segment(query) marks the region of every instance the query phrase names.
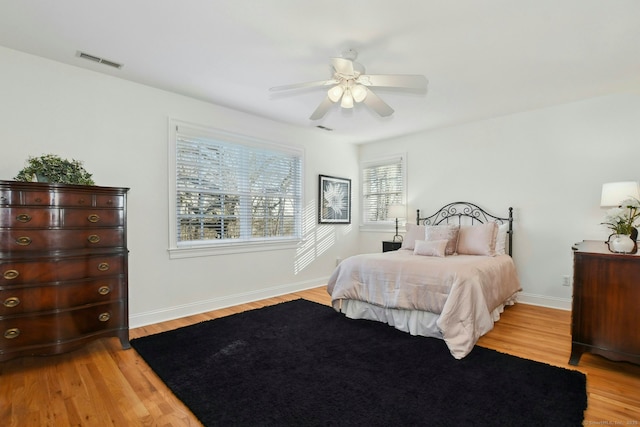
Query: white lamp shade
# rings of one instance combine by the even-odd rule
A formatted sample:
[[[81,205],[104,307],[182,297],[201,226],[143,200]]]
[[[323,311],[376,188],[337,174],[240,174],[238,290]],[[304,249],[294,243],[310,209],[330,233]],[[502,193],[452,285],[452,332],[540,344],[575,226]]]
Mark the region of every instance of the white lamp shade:
[[[627,181],[625,182],[604,183],[602,187],[601,202],[601,207],[612,207],[619,206],[622,201],[629,198],[633,198],[640,199],[640,189],[637,181]]]
[[[341,107],[344,108],[353,108],[354,104],[354,102],[350,89],[347,88],[344,92],[343,97],[342,95]]]
[[[367,94],[367,90],[363,85],[359,85],[359,84],[352,87],[351,92],[353,96],[355,102],[361,102],[366,98]]]
[[[390,205],[388,209],[388,218],[405,218],[406,216],[406,209],[404,205]]]
[[[338,85],[333,87],[328,91],[328,96],[331,101],[335,103],[335,102],[339,101],[343,94],[344,90],[343,86],[342,85]]]

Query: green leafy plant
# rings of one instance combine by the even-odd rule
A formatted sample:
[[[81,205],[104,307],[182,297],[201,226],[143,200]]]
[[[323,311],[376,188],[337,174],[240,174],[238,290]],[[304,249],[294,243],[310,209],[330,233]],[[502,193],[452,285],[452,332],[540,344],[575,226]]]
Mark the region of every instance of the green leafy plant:
[[[635,225],[636,220],[640,217],[640,200],[634,198],[630,198],[621,202],[619,207],[613,208],[607,211],[604,222],[601,224],[605,225],[615,233],[618,234],[623,234],[630,235]]]
[[[13,178],[18,181],[30,182],[36,180],[39,182],[90,185],[95,185],[91,175],[85,170],[80,161],[74,159],[70,160],[65,159],[53,154],[48,154],[38,157],[29,157],[24,168]]]

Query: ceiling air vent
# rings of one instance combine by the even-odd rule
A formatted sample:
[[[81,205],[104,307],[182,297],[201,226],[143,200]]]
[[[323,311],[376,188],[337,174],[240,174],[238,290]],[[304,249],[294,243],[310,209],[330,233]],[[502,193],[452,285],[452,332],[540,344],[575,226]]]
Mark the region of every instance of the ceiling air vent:
[[[115,68],[119,69],[122,68],[123,64],[118,63],[93,55],[84,52],[78,51],[77,52],[76,56],[80,58],[86,59],[91,61],[99,63]]]

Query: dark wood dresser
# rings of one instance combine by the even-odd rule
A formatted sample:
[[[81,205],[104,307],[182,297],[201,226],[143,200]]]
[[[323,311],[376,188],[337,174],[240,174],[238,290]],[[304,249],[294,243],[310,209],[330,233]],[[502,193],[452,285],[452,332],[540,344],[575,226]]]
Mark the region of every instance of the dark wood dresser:
[[[577,365],[583,352],[595,353],[615,361],[626,361],[640,364],[640,254],[618,254],[610,252],[606,243],[599,241],[583,241],[573,246],[574,266],[572,320],[572,346],[569,364]]]
[[[0,181],[0,361],[26,355],[47,355],[70,351],[98,338],[115,336],[119,338],[123,348],[129,348],[128,323],[128,253],[126,239],[126,204],[127,188]]]

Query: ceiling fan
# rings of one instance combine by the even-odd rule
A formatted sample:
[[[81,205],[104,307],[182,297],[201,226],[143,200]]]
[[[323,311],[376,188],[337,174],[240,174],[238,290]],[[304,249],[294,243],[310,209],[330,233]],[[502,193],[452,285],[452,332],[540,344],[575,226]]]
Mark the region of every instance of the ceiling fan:
[[[334,71],[331,79],[273,87],[269,91],[276,91],[296,89],[320,86],[332,86],[328,91],[327,96],[320,104],[310,117],[311,120],[317,120],[323,117],[334,103],[340,102],[341,108],[353,108],[354,103],[363,103],[382,117],[388,117],[395,111],[371,90],[372,87],[383,87],[422,90],[426,90],[428,81],[424,75],[385,75],[365,74],[364,66],[354,61],[357,57],[357,52],[351,49],[342,53],[342,57],[331,58],[331,64]]]

